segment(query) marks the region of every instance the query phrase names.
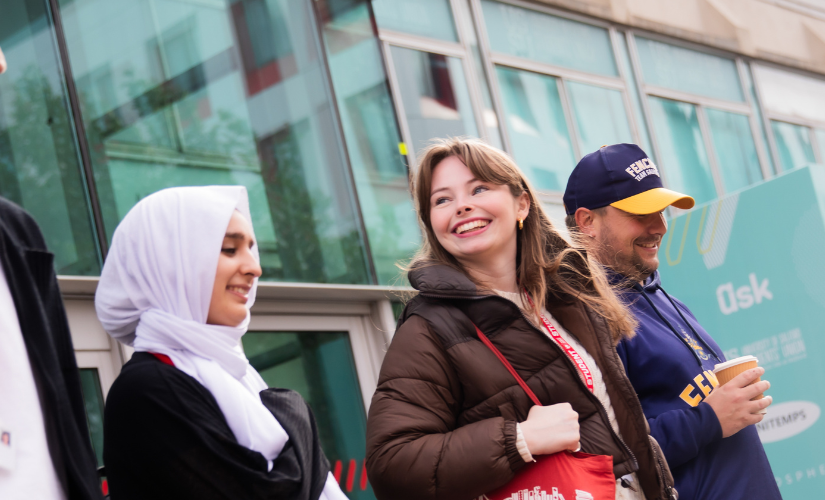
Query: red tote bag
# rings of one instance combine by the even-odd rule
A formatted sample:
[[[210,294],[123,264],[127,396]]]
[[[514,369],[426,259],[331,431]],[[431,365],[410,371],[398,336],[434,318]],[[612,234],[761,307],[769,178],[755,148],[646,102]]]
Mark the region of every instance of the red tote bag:
[[[560,452],[551,455],[539,456],[534,463],[528,464],[507,484],[478,498],[477,500],[615,500],[616,490],[616,482],[613,472],[613,460],[611,456],[590,454],[579,452]],[[536,405],[541,405],[540,401],[502,354],[476,326],[476,330],[480,339],[500,360]]]

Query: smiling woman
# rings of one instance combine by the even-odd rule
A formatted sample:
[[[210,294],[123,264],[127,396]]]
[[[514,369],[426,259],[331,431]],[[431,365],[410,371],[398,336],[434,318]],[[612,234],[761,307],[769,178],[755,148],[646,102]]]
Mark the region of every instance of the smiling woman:
[[[239,325],[245,319],[248,312],[246,305],[249,299],[249,294],[256,280],[262,273],[261,267],[253,250],[256,244],[250,223],[236,210],[232,214],[221,248],[207,319],[207,324],[231,326]]]
[[[104,415],[104,455],[112,497],[119,500],[154,498],[240,499],[293,498],[297,500],[345,500],[320,446],[313,416],[297,392],[269,388],[242,351],[239,340],[246,332],[261,270],[245,187],[233,186],[168,188],[146,197],[130,210],[115,232],[96,295],[96,307],[101,324],[112,337],[135,348],[135,352],[110,389]]]
[[[645,431],[645,417],[613,347],[616,340],[633,334],[635,322],[610,289],[600,268],[590,263],[587,256],[566,242],[553,226],[520,169],[505,153],[478,140],[455,139],[439,141],[423,152],[412,186],[425,241],[410,266],[409,280],[420,293],[407,303],[383,364],[368,418],[367,468],[378,499],[477,498],[505,485],[537,455],[550,455],[569,450],[609,456],[614,468],[605,471],[606,484],[618,499],[669,498],[670,476],[661,453]],[[529,385],[542,404],[536,406],[475,332],[478,327]]]

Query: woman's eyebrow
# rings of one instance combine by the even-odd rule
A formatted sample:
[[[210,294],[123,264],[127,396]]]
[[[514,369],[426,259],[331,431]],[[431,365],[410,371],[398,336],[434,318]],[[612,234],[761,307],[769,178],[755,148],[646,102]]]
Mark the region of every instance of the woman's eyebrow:
[[[225,233],[225,238],[233,239],[242,241],[246,239],[246,236],[242,233]]]

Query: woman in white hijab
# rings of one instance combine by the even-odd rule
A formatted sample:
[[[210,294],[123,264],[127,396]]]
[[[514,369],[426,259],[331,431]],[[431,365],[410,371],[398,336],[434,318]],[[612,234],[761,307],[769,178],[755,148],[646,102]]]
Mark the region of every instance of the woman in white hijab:
[[[346,500],[329,469],[329,465],[320,448],[314,421],[306,403],[293,391],[269,389],[241,350],[240,339],[248,327],[251,308],[261,272],[245,188],[232,186],[169,188],[146,197],[131,210],[116,229],[96,294],[97,315],[108,334],[136,350],[109,391],[104,418],[104,457],[112,500],[145,499],[257,499]]]

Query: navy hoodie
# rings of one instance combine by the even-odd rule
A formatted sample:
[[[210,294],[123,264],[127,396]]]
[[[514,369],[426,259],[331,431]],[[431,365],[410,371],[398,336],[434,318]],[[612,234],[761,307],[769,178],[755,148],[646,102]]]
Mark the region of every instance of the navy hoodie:
[[[672,471],[681,500],[780,500],[781,496],[763,447],[754,426],[747,427],[723,440],[721,426],[712,408],[702,401],[718,383],[712,372],[715,364],[725,360],[722,352],[685,305],[668,295],[662,288],[657,270],[643,285],[637,284],[622,293],[640,323],[635,338],[620,342],[617,351],[624,364],[627,374],[637,393],[651,429],[651,434],[660,444]],[[618,282],[625,278],[613,273],[612,278]]]

